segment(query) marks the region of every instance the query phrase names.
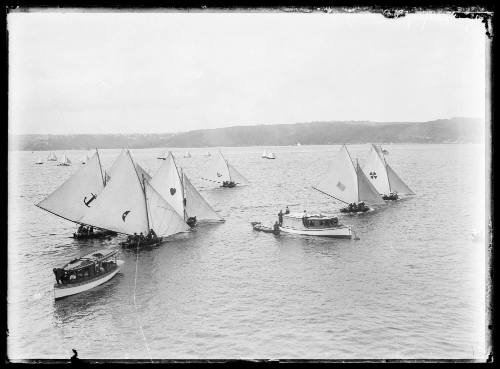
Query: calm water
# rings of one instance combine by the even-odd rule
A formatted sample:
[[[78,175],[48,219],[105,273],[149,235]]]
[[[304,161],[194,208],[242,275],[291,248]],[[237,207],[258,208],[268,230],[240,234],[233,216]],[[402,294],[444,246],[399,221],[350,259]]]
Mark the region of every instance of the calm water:
[[[135,251],[121,250],[117,238],[107,241],[76,241],[69,237],[77,226],[33,206],[77,170],[83,151],[65,151],[74,164],[69,167],[57,167],[55,162],[35,165],[37,157],[47,158],[47,152],[15,152],[9,154],[8,353],[10,360],[25,358],[69,358],[76,347],[81,358],[150,358],[169,358],[484,358],[485,244],[471,241],[471,231],[484,228],[484,147],[479,145],[386,145],[389,163],[417,194],[364,215],[339,217],[343,223],[352,225],[361,240],[341,240],[285,235],[280,237],[253,231],[249,223],[258,220],[274,222],[278,210],[288,205],[292,211],[313,210],[333,213],[341,206],[309,187],[317,183],[338,146],[266,147],[276,152],[277,160],[260,159],[264,147],[222,149],[227,159],[252,182],[249,186],[223,190],[199,178],[211,159],[203,156],[210,149],[190,149],[193,158],[183,159],[184,149],[173,150],[177,161],[210,204],[226,219],[225,223],[205,226],[175,237],[158,247],[139,251],[137,263],[136,313],[134,306]],[[90,291],[54,302],[52,267],[61,266],[73,258],[103,247],[120,250],[120,257],[125,263],[120,274],[107,283]],[[162,162],[155,158],[163,149],[131,150],[135,159],[152,173]],[[349,151],[362,162],[370,149],[367,145],[351,145]],[[103,165],[108,168],[120,150],[101,150]]]

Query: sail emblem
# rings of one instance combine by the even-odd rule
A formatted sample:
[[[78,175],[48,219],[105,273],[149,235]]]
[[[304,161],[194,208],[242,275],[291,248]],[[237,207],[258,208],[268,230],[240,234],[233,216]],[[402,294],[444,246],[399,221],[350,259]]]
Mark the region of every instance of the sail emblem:
[[[377,175],[375,171],[369,173],[371,179],[376,179],[377,177]]]
[[[337,187],[342,191],[346,190],[345,189],[345,185],[343,184],[339,181],[336,186]]]
[[[221,177],[222,175],[222,173],[221,175],[218,171],[217,173],[217,177]]]
[[[125,211],[122,215],[122,219],[124,223],[125,221],[126,216],[130,213],[130,210],[127,211]]]
[[[92,193],[90,194],[92,195],[88,201],[87,200],[87,196],[85,196],[83,200],[84,204],[88,207],[90,207],[89,205],[96,197],[96,195]]]
[[[176,193],[176,189],[174,188],[170,188],[170,193],[172,196]]]

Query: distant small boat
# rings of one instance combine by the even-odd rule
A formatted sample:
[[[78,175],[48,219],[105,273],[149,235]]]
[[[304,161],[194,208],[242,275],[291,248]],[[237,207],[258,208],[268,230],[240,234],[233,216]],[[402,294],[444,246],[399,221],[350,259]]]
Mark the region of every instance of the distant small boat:
[[[191,158],[192,156],[190,152],[186,152],[186,155],[185,153],[184,158]]]
[[[55,152],[50,152],[50,154],[48,156],[47,161],[57,161],[57,157],[56,156],[54,153]]]
[[[34,163],[37,164],[43,164],[43,162],[41,158],[40,158]]]
[[[272,152],[268,152],[264,151],[262,155],[262,158],[270,159],[274,159],[276,158],[274,153]]]
[[[338,217],[319,214],[293,213],[283,214],[283,219],[282,223],[279,227],[280,231],[295,234],[314,236],[341,238],[352,238],[353,233],[351,227],[338,223]]]
[[[86,154],[81,158],[80,162],[81,164],[85,164],[89,159],[89,156],[90,155]]]
[[[208,157],[212,156],[211,155],[210,151],[209,153],[208,151],[206,155],[204,156]]]
[[[69,158],[64,154],[61,158],[59,163],[56,165],[61,166],[70,166],[71,164],[71,162]]]
[[[118,250],[109,250],[103,249],[86,255],[71,261],[62,267],[53,269],[57,282],[54,286],[54,298],[58,299],[83,292],[98,286],[113,278],[119,271],[123,261],[116,258]]]
[[[164,160],[166,160],[168,155],[168,153],[166,152],[164,152],[158,156],[157,159]]]
[[[300,142],[297,142],[296,146],[301,146]]]

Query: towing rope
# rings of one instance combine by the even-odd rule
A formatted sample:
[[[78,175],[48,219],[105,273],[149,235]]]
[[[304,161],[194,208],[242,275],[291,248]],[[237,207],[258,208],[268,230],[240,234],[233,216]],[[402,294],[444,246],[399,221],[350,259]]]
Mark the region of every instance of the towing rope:
[[[139,316],[137,308],[136,299],[136,293],[137,277],[138,263],[139,247],[139,243],[141,242],[137,242],[136,255],[136,265],[135,270],[134,287],[134,291],[133,298],[136,315],[136,316],[141,333],[149,356],[150,361],[153,362],[152,360],[150,351],[149,346],[146,339]]]

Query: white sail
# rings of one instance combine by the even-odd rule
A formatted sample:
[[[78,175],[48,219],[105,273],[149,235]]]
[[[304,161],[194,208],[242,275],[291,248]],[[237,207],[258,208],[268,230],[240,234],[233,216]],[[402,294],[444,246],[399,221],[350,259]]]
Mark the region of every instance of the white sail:
[[[46,198],[36,205],[37,206],[56,215],[74,222],[80,222],[81,218],[95,205],[97,199],[104,187],[100,163],[96,152],[83,167],[82,167]]]
[[[124,150],[113,165],[112,177],[93,205],[81,220],[82,223],[105,229],[127,234],[133,234],[134,232],[147,234],[148,228],[145,197],[142,185],[129,152]]]
[[[149,217],[149,225],[155,232],[159,236],[167,236],[191,229],[185,222],[183,217],[179,215],[175,209],[156,191],[148,181],[145,181],[145,190],[147,201],[147,205]]]
[[[386,163],[380,148],[372,144],[368,157],[363,167],[363,171],[372,184],[373,184],[379,193],[379,194],[388,195],[391,191],[388,178],[386,167]]]
[[[392,191],[398,193],[398,194],[413,195],[415,194],[413,190],[411,190],[408,186],[394,171],[390,166],[388,163],[386,167],[391,190]]]
[[[229,172],[230,174],[230,180],[234,182],[239,185],[245,185],[249,184],[249,181],[231,165],[232,164],[227,163]]]
[[[155,189],[174,209],[184,220],[184,206],[183,199],[184,197],[182,183],[174,158],[171,152],[169,152],[166,159],[154,175],[150,182]]]
[[[60,161],[59,163],[63,165],[67,165],[71,164],[71,162],[67,156],[65,155],[67,154],[63,154],[61,158],[60,157]]]
[[[348,203],[356,203],[359,201],[358,194],[358,184],[356,171],[352,162],[349,154],[345,145],[343,145],[330,165],[326,174],[322,178],[316,187],[314,188],[341,201]]]
[[[202,178],[211,181],[217,182],[222,184],[222,182],[231,180],[229,169],[226,161],[221,152],[219,151],[209,167]]]
[[[183,178],[185,191],[185,195],[186,201],[185,206],[186,212],[188,217],[196,216],[198,222],[201,221],[221,221],[222,219],[208,203],[196,189],[191,183],[186,175],[184,173]]]
[[[49,161],[57,161],[57,158],[55,154],[53,153],[55,152],[50,152],[50,153],[47,159]]]
[[[372,183],[368,179],[362,170],[358,162],[356,168],[358,187],[358,195],[359,201],[363,201],[369,204],[384,204],[384,201]]]
[[[113,163],[109,170],[105,170],[105,175],[106,183],[112,179],[113,178],[113,174],[116,168],[117,163],[119,163],[123,160],[122,156],[128,156],[129,154],[127,150],[123,149],[117,158]],[[141,181],[142,179],[142,174],[144,174],[147,180],[151,180],[151,177],[144,168],[137,163],[134,163],[137,170],[138,176]]]

